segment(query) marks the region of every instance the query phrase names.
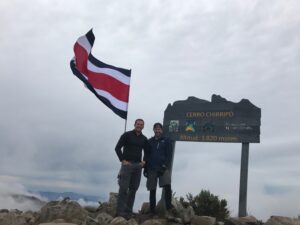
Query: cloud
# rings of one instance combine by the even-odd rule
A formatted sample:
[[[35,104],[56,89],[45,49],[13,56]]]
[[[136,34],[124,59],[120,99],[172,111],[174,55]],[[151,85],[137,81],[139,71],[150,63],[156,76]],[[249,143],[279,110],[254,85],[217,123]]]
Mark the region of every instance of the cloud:
[[[6,176],[1,176],[0,179],[0,209],[16,209],[24,211],[32,210],[33,211],[37,211],[41,208],[42,204],[41,200],[42,201],[46,201],[41,196],[34,194],[28,192],[24,186],[19,183],[17,178]],[[36,200],[32,198],[32,197],[36,198]]]
[[[264,188],[264,192],[268,195],[281,195],[289,193],[291,190],[291,188],[289,187],[272,186],[266,185]]]
[[[124,129],[124,121],[117,117],[94,97],[70,71],[69,61],[73,55],[72,48],[77,38],[93,27],[96,39],[92,54],[105,62],[132,70],[129,111],[127,130],[132,129],[134,120],[141,117],[146,120],[144,132],[149,138],[152,134],[152,123],[163,120],[163,113],[168,104],[192,95],[209,101],[212,94],[219,94],[233,102],[246,98],[262,109],[261,144],[250,144],[248,203],[250,211],[259,218],[265,218],[275,212],[280,214],[280,206],[284,206],[281,215],[295,215],[300,208],[294,197],[299,195],[298,136],[300,87],[299,70],[299,41],[300,5],[298,1],[261,1],[255,0],[237,1],[190,1],[183,3],[179,1],[158,1],[144,2],[131,1],[124,3],[96,1],[84,1],[31,1],[24,3],[13,1],[0,3],[1,20],[0,59],[1,68],[0,83],[1,116],[0,123],[0,176],[18,177],[18,182],[30,189],[77,191],[92,194],[104,194],[118,189],[116,176],[120,165],[113,148]],[[198,194],[203,188],[209,189],[215,194],[227,199],[233,214],[237,214],[241,144],[177,143],[173,175],[173,188],[179,196],[188,193]],[[137,196],[137,207],[149,198],[143,180]]]

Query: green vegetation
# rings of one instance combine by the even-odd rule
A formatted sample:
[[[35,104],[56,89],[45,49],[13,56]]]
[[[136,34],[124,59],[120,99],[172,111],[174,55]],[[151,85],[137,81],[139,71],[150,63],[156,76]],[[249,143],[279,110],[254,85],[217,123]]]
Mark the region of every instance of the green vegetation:
[[[186,200],[182,197],[180,197],[180,201],[182,205],[186,207],[189,205],[194,209],[196,215],[203,216],[210,216],[214,217],[219,221],[223,221],[227,218],[229,217],[229,211],[227,208],[227,202],[225,199],[219,200],[218,196],[213,195],[210,191],[206,190],[202,190],[198,195],[194,196],[190,193],[189,192],[186,196],[187,200]]]

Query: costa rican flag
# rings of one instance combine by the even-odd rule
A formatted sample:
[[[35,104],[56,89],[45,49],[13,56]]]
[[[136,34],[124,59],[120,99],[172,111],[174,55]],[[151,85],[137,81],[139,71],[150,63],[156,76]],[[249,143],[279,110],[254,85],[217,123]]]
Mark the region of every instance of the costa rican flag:
[[[75,44],[74,49],[75,57],[71,60],[70,64],[73,74],[77,76],[86,86],[89,90],[95,94],[97,98],[101,101],[115,113],[124,119],[127,119],[128,104],[129,98],[130,81],[131,75],[131,70],[121,68],[106,64],[100,61],[93,56],[91,52],[95,40],[96,39],[91,29],[86,35],[80,37]]]

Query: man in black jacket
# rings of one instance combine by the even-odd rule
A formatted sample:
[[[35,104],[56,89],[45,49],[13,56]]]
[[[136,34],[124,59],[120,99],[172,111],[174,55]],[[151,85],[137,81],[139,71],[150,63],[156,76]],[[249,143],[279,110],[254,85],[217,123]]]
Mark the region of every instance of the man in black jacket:
[[[135,198],[135,194],[139,187],[141,178],[141,171],[145,164],[145,162],[142,158],[142,151],[144,151],[144,158],[146,152],[148,148],[148,141],[146,137],[142,134],[142,130],[144,127],[144,121],[141,119],[136,119],[134,126],[134,130],[126,132],[121,136],[115,148],[118,157],[121,163],[121,167],[118,178],[119,178],[119,190],[117,204],[117,215],[128,219],[131,217]],[[121,150],[123,147],[123,151]]]
[[[146,169],[144,170],[144,174],[147,178],[147,182],[146,184],[147,188],[150,192],[150,209],[153,214],[155,213],[156,201],[156,191],[158,180],[159,182],[159,186],[165,188],[165,198],[166,208],[169,212],[173,207],[171,203],[172,194],[171,185],[171,175],[169,170],[171,162],[172,152],[172,146],[170,140],[162,135],[163,134],[162,125],[161,123],[155,123],[153,127],[154,137],[149,139],[150,150],[147,155],[146,162]]]

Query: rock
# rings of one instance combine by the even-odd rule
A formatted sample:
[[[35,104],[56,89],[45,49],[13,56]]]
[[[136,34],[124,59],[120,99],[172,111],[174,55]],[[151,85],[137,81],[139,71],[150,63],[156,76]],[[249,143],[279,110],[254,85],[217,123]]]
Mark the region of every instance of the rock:
[[[186,224],[190,224],[192,219],[195,215],[193,208],[190,206],[186,207],[188,208],[184,208],[179,212],[183,223]]]
[[[53,223],[65,223],[67,222],[63,219],[57,219],[53,221],[51,222]]]
[[[258,220],[255,217],[251,216],[247,216],[245,217],[233,217],[225,220],[225,225],[255,225],[259,224]]]
[[[37,225],[76,225],[78,224],[70,223],[59,223],[52,222],[48,223],[41,223]]]
[[[159,203],[158,201],[156,208],[156,212],[161,216],[164,216],[166,214],[166,210],[164,205],[164,201],[160,200],[159,199]],[[184,207],[182,205],[176,198],[172,197],[172,204],[174,207],[176,211],[176,214],[180,215],[180,212],[183,211]]]
[[[271,216],[267,221],[265,224],[266,225],[300,225],[300,220],[298,219],[294,219],[286,217],[278,216]]]
[[[140,214],[134,218],[137,220],[138,224],[141,224],[148,220],[154,219],[158,219],[160,217],[157,215],[153,215],[149,213],[150,214]]]
[[[179,201],[175,198],[173,196],[172,200],[172,204],[178,213],[182,211],[184,208],[180,202],[181,201]]]
[[[150,213],[150,203],[148,202],[144,202],[142,205],[140,212],[142,214],[146,214]]]
[[[134,219],[132,218],[126,222],[128,222],[128,225],[138,225],[137,221]]]
[[[97,210],[99,212],[105,212],[109,214],[113,217],[117,216],[116,215],[117,202],[117,198],[118,194],[116,193],[111,192],[109,197],[109,201],[107,202],[105,202],[101,204],[100,205]]]
[[[51,201],[41,208],[39,223],[51,222],[57,219],[65,219],[63,220],[69,223],[82,224],[83,224],[88,214],[77,202],[64,199],[63,201]]]
[[[216,222],[216,218],[207,216],[199,216],[195,215],[191,220],[191,224],[194,225],[214,225]]]
[[[118,193],[110,192],[109,195],[109,203],[113,205],[116,205],[117,203]]]
[[[35,225],[39,215],[38,214],[37,212],[28,211],[22,214],[22,215],[25,219],[28,225]]]
[[[128,225],[128,221],[122,217],[116,217],[108,224],[113,225]]]
[[[86,224],[84,225],[99,225],[97,220],[89,216],[87,216],[86,220]]]
[[[17,214],[13,212],[3,212],[5,213],[0,213],[0,224],[3,225],[28,225],[26,218],[21,215]]]
[[[97,207],[91,206],[85,206],[84,209],[89,212],[92,213],[96,213],[97,211]]]
[[[173,222],[178,224],[182,224],[183,222],[181,218],[175,217],[170,217],[172,218],[168,218],[168,222]]]
[[[21,213],[23,212],[17,209],[13,209],[8,212],[14,213],[19,215],[23,214]]]
[[[99,225],[106,225],[110,223],[113,219],[113,217],[107,213],[103,212],[99,214],[98,214],[95,220],[96,220]]]
[[[165,225],[167,224],[167,220],[165,219],[152,219],[144,221],[141,225]]]
[[[1,208],[0,213],[8,213],[10,211],[7,209],[2,209]]]

